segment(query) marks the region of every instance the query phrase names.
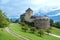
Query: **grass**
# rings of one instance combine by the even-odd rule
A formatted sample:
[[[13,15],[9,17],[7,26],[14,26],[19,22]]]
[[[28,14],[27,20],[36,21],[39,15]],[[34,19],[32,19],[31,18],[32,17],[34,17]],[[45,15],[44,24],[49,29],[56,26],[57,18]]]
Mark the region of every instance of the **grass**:
[[[11,24],[13,25],[9,25],[9,28],[13,31],[25,37],[29,38],[33,40],[60,40],[60,39],[49,35],[44,34],[42,37],[37,36],[37,35],[26,32],[23,32],[21,29],[22,26],[16,23],[17,24],[13,23]]]
[[[0,40],[19,40],[19,39],[11,35],[4,31],[4,28],[0,28]]]
[[[60,29],[53,27],[52,28],[51,33],[55,34],[60,36]]]

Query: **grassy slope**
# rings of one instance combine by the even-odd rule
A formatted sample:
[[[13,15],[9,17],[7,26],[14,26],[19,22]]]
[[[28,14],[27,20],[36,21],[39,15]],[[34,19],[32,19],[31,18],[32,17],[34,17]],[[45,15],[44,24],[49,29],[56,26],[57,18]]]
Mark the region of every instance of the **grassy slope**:
[[[3,30],[5,28],[0,28],[0,40],[20,40],[15,37],[9,34]]]
[[[55,34],[60,36],[60,29],[53,27],[52,28],[51,33]]]
[[[33,40],[58,40],[60,39],[52,36],[47,35],[43,35],[43,37],[40,37],[36,35],[30,33],[22,32],[21,28],[22,26],[18,24],[12,24],[12,26],[11,24],[9,28],[19,34],[23,36],[31,38]]]

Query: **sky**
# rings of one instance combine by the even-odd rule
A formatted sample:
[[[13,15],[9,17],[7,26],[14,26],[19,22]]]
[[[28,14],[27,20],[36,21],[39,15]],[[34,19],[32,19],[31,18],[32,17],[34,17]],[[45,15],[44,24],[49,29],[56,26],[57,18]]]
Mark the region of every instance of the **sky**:
[[[6,15],[10,18],[19,18],[20,15],[26,11],[24,10],[28,10],[26,9],[31,8],[36,16],[37,13],[37,15],[41,15],[41,14],[45,15],[46,14],[50,17],[53,17],[60,16],[60,12],[57,11],[57,13],[52,13],[52,15],[50,12],[58,10],[60,10],[60,0],[0,0],[0,10],[1,10],[6,13]],[[47,14],[47,13],[48,13],[48,14]],[[49,13],[50,13],[50,14],[49,14]]]

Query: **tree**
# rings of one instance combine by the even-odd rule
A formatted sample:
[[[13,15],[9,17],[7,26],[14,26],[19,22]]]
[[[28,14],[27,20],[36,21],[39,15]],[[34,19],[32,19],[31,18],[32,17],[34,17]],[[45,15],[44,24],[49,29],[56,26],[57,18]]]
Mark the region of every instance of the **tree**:
[[[30,29],[31,33],[33,33],[37,30],[35,29],[37,28],[33,27]]]
[[[5,13],[4,15],[1,9],[0,11],[0,27],[4,27],[8,25],[9,23],[6,18],[6,17]]]
[[[19,19],[16,19],[14,23],[18,23],[19,21]]]
[[[51,18],[50,20],[50,26],[53,26],[53,22],[54,22]]]
[[[44,30],[42,29],[41,28],[38,32],[38,33],[40,36],[41,38],[44,33]]]
[[[13,19],[11,17],[10,22],[13,23]]]
[[[22,22],[26,21],[24,19],[25,14],[23,14],[20,16],[21,22]]]
[[[55,22],[54,25],[55,27],[60,28],[60,22]]]

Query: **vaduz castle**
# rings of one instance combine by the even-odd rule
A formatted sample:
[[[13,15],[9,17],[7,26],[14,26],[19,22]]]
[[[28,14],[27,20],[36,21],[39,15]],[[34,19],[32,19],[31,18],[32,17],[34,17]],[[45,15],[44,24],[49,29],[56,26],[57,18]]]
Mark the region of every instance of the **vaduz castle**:
[[[28,22],[33,22],[35,27],[41,29],[46,29],[50,28],[50,19],[46,16],[33,16],[32,13],[33,15],[33,10],[29,8],[28,8],[25,13],[20,16],[24,16],[24,19],[22,19]]]

